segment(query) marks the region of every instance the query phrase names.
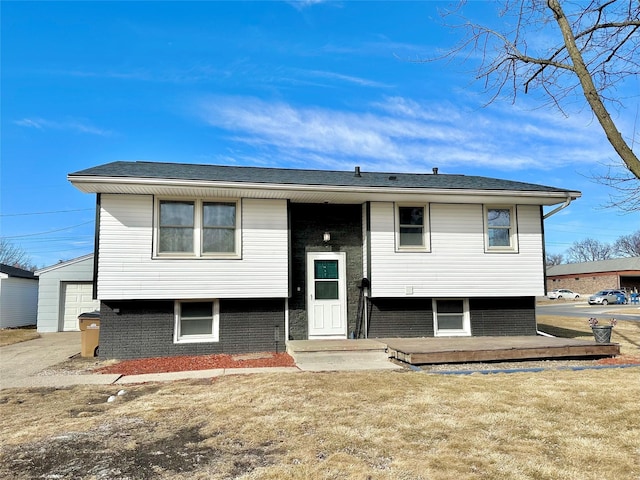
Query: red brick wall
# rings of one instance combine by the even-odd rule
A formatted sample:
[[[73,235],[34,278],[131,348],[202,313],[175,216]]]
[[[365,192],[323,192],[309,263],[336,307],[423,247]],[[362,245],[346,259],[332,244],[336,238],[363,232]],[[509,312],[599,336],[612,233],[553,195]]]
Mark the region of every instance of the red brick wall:
[[[615,289],[620,287],[618,274],[609,273],[593,273],[591,274],[581,274],[550,277],[547,278],[547,291],[563,288],[571,290],[584,295],[592,294],[600,290],[609,289]]]

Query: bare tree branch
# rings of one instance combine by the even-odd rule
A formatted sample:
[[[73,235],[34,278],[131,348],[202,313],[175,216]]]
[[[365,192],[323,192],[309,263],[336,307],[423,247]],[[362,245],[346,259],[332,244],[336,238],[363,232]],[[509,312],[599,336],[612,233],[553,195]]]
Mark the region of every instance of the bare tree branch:
[[[587,262],[611,259],[614,257],[614,249],[611,245],[589,238],[584,240],[575,242],[567,251],[567,256],[571,263],[576,263]]]
[[[619,84],[640,76],[640,0],[594,0],[570,3],[559,0],[501,0],[500,16],[505,17],[504,28],[474,23],[464,16],[462,0],[455,11],[444,14],[448,18],[463,18],[463,23],[457,27],[465,30],[465,35],[458,45],[440,57],[456,58],[463,54],[470,60],[473,54],[480,54],[479,64],[476,69],[476,78],[484,81],[485,88],[490,97],[487,103],[493,102],[505,93],[510,93],[514,103],[521,88],[526,94],[536,88],[545,94],[548,101],[564,114],[567,103],[583,97],[624,166],[621,174],[613,174],[597,180],[615,189],[622,196],[615,201],[629,211],[630,206],[640,211],[638,196],[640,192],[640,159],[633,149],[636,130],[623,134],[611,115],[612,108],[634,109],[629,97],[620,97]],[[554,33],[561,33],[560,40],[555,40]],[[627,199],[624,195],[636,195]]]
[[[626,142],[618,130],[601,99],[592,77],[586,66],[582,55],[579,50],[570,24],[558,0],[547,0],[548,7],[553,11],[555,19],[562,33],[567,50],[573,62],[574,70],[582,86],[583,93],[593,112],[600,123],[610,143],[634,175],[640,180],[640,161]]]
[[[564,256],[561,254],[547,254],[546,257],[545,262],[547,266],[553,266],[562,264],[564,260]]]
[[[11,266],[28,270],[32,270],[34,269],[30,258],[26,252],[20,247],[3,238],[0,238],[0,263]]]
[[[614,248],[617,254],[623,257],[640,257],[640,229],[634,233],[629,235],[625,235],[618,238],[614,245]]]

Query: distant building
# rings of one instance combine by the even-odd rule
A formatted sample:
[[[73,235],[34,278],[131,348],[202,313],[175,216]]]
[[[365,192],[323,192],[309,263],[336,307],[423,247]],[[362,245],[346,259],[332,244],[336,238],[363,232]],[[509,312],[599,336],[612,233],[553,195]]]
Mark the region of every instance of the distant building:
[[[585,294],[589,294],[605,289],[626,289],[630,291],[640,291],[640,257],[628,257],[615,259],[589,262],[555,265],[547,268],[547,287],[549,291],[554,289],[563,288]]]
[[[34,276],[34,273],[23,269],[3,264],[0,264],[0,328],[17,327],[32,325],[36,325],[38,290],[38,278]]]

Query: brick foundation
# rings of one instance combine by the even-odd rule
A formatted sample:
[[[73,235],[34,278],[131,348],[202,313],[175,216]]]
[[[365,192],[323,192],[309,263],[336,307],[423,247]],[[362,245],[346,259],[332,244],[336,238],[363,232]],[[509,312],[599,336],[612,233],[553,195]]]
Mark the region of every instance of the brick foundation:
[[[221,299],[220,306],[219,342],[178,344],[174,343],[174,301],[101,301],[100,357],[121,359],[184,355],[199,355],[221,353],[243,353],[276,350],[275,329],[278,328],[280,337],[278,347],[281,352],[284,348],[285,335],[284,324],[284,299],[251,299],[231,300]],[[119,314],[113,311],[119,308]]]
[[[470,298],[469,302],[471,330],[472,336],[507,336],[536,335],[535,297],[507,297],[503,298]],[[434,324],[431,298],[393,299],[386,299],[376,298],[371,300],[369,323],[369,338],[400,337],[434,337]]]

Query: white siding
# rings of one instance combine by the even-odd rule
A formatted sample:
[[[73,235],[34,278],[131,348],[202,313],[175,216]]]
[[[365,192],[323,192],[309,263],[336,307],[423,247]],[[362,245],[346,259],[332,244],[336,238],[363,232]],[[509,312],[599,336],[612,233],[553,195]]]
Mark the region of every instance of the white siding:
[[[288,246],[287,203],[283,200],[243,199],[242,204],[242,259],[153,259],[153,197],[140,195],[101,195],[98,295],[99,299],[181,299],[204,298],[282,298],[288,295]]]
[[[479,204],[430,204],[430,230],[431,252],[395,252],[394,203],[375,202],[371,204],[371,295],[377,297],[440,297],[517,296],[544,295],[543,261],[540,210],[538,206],[517,206],[517,222],[519,248],[517,253],[485,253],[484,246],[483,206]]]
[[[75,283],[88,282],[92,282],[93,278],[93,257],[92,255],[78,261],[74,261],[45,269],[39,275],[39,294],[38,299],[37,330],[40,332],[55,332],[63,330],[64,302],[63,298],[64,292],[62,282],[70,282]],[[94,302],[94,308],[98,308],[99,302]]]
[[[0,279],[0,328],[14,327],[30,325],[35,325],[37,318],[38,286],[38,281],[24,278],[8,277]]]

